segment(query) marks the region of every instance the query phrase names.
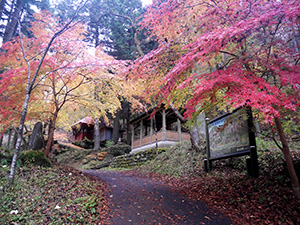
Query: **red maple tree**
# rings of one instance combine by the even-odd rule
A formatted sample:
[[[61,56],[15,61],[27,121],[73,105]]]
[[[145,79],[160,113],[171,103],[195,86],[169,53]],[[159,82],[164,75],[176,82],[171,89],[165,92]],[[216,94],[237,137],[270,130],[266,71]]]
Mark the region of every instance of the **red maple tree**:
[[[234,0],[224,1],[195,1],[191,0],[183,1],[171,0],[163,1],[157,0],[149,10],[144,21],[144,26],[150,26],[152,33],[160,42],[160,47],[144,57],[137,60],[131,72],[131,76],[149,81],[153,76],[161,78],[155,92],[147,90],[145,94],[155,96],[159,101],[184,105],[187,110],[185,115],[190,118],[210,105],[225,103],[233,108],[244,105],[251,106],[265,122],[275,124],[282,143],[282,149],[293,183],[294,190],[298,198],[300,198],[299,184],[289,153],[289,148],[282,129],[281,120],[288,112],[292,119],[296,117],[296,112],[300,106],[300,48],[300,9],[298,0],[268,1],[257,0],[241,1]],[[169,63],[165,65],[158,61],[162,58]]]

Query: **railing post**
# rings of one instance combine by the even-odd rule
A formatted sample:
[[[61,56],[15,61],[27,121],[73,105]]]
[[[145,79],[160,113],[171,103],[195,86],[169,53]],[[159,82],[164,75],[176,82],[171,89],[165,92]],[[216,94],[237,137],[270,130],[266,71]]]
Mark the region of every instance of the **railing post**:
[[[165,141],[166,139],[166,113],[165,109],[163,109],[162,114],[162,141]]]
[[[177,127],[178,131],[179,141],[182,142],[182,138],[181,127],[181,123],[179,119],[177,117]]]
[[[142,146],[142,142],[143,132],[143,120],[141,120],[140,125],[140,148]]]
[[[133,149],[134,145],[134,124],[132,124],[131,127],[131,132],[132,130],[131,137],[131,149]]]
[[[152,142],[153,128],[153,118],[151,118],[150,125],[150,145]]]

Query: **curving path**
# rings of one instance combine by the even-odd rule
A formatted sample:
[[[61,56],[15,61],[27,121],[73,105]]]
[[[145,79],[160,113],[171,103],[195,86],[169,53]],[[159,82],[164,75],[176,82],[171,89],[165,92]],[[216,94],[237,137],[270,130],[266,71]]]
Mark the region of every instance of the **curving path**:
[[[199,225],[203,224],[222,225],[232,224],[227,218],[219,213],[208,208],[205,204],[200,201],[189,199],[185,196],[175,193],[162,183],[148,179],[137,177],[127,175],[121,172],[97,170],[85,170],[84,173],[97,177],[109,185],[111,192],[110,197],[113,204],[111,207],[110,224],[115,225],[127,225],[131,224],[135,225],[150,224],[172,225],[177,224]]]

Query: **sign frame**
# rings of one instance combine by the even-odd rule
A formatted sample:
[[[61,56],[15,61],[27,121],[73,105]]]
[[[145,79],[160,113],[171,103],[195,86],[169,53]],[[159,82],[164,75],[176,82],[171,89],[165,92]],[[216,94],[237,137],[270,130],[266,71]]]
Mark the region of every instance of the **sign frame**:
[[[248,107],[240,107],[232,111],[234,112],[224,114],[211,120],[206,119],[206,151],[207,157],[204,161],[204,168],[206,172],[210,172],[212,169],[212,161],[247,155],[251,156],[247,160],[247,164],[248,174],[253,177],[258,177],[259,172],[258,165],[256,145],[254,129],[252,112],[251,108],[247,106]],[[212,143],[213,139],[209,137],[210,133],[210,130],[220,128],[217,126],[225,123],[226,119],[230,121],[230,119],[234,118],[235,116],[247,116],[247,120],[244,120],[244,124],[241,126],[244,131],[247,130],[247,133],[242,133],[243,137],[239,137],[243,139],[244,143],[248,144],[246,146],[242,146],[236,147],[234,144],[234,140],[231,144],[225,143],[223,148],[214,143]],[[216,148],[220,151],[225,150],[226,153],[222,154],[216,153],[217,151],[213,152],[212,146]],[[235,132],[235,128],[236,127],[231,128],[235,134],[239,132]],[[242,114],[242,110],[246,110],[245,111],[244,115]],[[232,149],[225,149],[230,147]],[[232,125],[234,122],[231,122]],[[224,129],[225,130],[227,124]]]

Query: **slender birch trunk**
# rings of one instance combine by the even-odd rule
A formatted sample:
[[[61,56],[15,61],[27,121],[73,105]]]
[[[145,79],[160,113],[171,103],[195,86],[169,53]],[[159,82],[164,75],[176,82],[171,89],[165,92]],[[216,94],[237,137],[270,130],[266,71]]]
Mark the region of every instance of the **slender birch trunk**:
[[[49,51],[49,50],[53,43],[55,39],[69,29],[72,22],[73,22],[79,11],[85,5],[87,1],[84,1],[82,5],[78,7],[71,20],[52,36],[43,52],[43,53],[36,69],[35,70],[34,74],[32,77],[31,70],[31,66],[29,61],[26,57],[25,49],[24,49],[21,32],[19,28],[19,31],[20,45],[22,52],[23,59],[24,59],[27,65],[28,69],[28,74],[26,86],[26,92],[20,123],[18,132],[18,136],[16,145],[15,150],[12,161],[10,173],[9,178],[9,186],[12,186],[14,182],[15,173],[15,169],[19,151],[21,145],[23,133],[23,130],[27,113],[28,106],[31,94],[31,93],[35,87],[34,85],[35,83],[45,58]]]
[[[9,178],[9,186],[12,186],[14,182],[15,173],[16,165],[17,160],[21,144],[22,140],[23,132],[24,125],[27,113],[28,106],[30,97],[30,92],[27,92],[26,94],[22,112],[21,117],[20,124],[19,126],[17,140],[13,157],[11,165],[11,168]]]

